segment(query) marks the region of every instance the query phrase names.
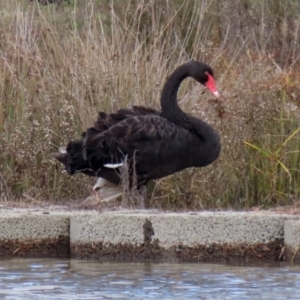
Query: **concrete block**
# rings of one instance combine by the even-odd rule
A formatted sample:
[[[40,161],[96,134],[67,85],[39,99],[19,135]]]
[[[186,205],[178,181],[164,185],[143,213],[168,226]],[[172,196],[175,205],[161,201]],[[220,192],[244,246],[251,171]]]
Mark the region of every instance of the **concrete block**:
[[[198,245],[213,244],[240,244],[247,243],[248,245],[260,243],[268,243],[283,238],[283,226],[285,218],[279,215],[269,215],[266,219],[266,215],[239,213],[222,213],[204,212],[206,213],[184,214],[175,214],[153,215],[149,217],[155,233],[153,239],[157,238],[163,247],[168,248],[180,244],[192,247]]]
[[[17,239],[21,240],[32,239],[57,238],[62,235],[63,236],[69,236],[69,216],[45,215],[41,214],[39,215],[14,215],[0,218],[0,239]]]
[[[284,224],[284,241],[286,248],[286,253],[287,257],[285,258],[289,261],[294,262],[300,262],[300,220],[286,220]]]
[[[108,212],[90,216],[71,217],[70,230],[71,256],[78,258],[115,259],[127,260],[164,259],[175,260],[206,260],[240,258],[250,258],[273,260],[278,259],[283,248],[284,228],[284,221],[291,216],[276,214],[233,212],[168,213],[141,211],[121,212]]]
[[[0,222],[0,256],[44,257],[69,257],[69,218],[68,216],[49,214],[25,214],[11,213],[11,212],[6,215],[1,215]]]
[[[145,217],[137,215],[106,213],[102,213],[94,216],[77,216],[71,217],[70,224],[70,243],[89,243],[100,242],[104,245],[112,244],[129,243],[133,245],[142,244],[144,236],[142,227],[145,221]]]

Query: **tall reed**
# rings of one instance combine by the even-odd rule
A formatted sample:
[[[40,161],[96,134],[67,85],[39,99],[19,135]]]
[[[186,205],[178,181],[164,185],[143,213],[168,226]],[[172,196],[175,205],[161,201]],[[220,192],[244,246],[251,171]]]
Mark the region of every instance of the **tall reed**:
[[[191,80],[185,81],[180,89],[179,104],[186,111],[202,118],[214,126],[220,133],[223,147],[220,159],[209,167],[201,169],[189,169],[149,185],[148,192],[152,206],[174,209],[224,208],[229,207],[238,209],[254,206],[267,206],[291,203],[298,200],[299,90],[299,17],[295,12],[296,2],[282,3],[278,1],[223,1],[221,6],[220,1],[174,0],[139,1],[135,0],[117,1],[64,1],[58,5],[41,5],[37,2],[15,1],[11,3],[0,0],[0,140],[0,190],[2,199],[47,199],[68,200],[86,197],[89,193],[94,180],[79,174],[69,178],[50,154],[72,139],[79,138],[83,130],[92,124],[100,110],[110,112],[122,107],[134,105],[143,105],[159,109],[160,92],[167,76],[180,64],[192,58],[204,61],[213,66],[222,97],[218,102]],[[229,17],[233,12],[237,17]]]

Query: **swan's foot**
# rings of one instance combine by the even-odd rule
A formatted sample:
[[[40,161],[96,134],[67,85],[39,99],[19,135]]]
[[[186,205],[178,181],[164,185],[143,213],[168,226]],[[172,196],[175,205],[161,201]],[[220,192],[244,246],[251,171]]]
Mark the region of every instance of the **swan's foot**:
[[[109,202],[112,200],[116,199],[121,196],[123,191],[121,186],[113,184],[104,179],[100,177],[99,176],[96,183],[93,187],[91,195],[82,202],[83,205],[95,205],[104,202]]]
[[[112,200],[116,199],[121,196],[122,196],[123,192],[122,186],[116,185],[108,185],[101,189],[99,193],[98,191],[98,194],[100,198],[100,202],[109,202]]]
[[[140,186],[138,190],[138,195],[139,209],[145,209],[145,201],[147,192],[146,185],[145,186],[144,184]]]

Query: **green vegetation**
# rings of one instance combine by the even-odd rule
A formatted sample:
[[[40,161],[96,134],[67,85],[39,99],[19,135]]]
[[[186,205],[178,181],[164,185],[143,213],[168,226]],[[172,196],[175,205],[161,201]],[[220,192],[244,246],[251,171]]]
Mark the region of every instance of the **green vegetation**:
[[[204,169],[189,169],[149,185],[148,191],[152,206],[173,209],[227,208],[242,209],[254,206],[267,207],[278,205],[288,205],[297,203],[300,193],[299,152],[300,80],[299,1],[259,0],[225,1],[209,0],[166,0],[146,1],[134,0],[114,1],[110,0],[61,1],[60,5],[42,5],[35,1],[16,0],[8,1],[0,0],[0,196],[2,200],[50,199],[65,200],[84,198],[90,193],[94,180],[81,174],[71,177],[63,172],[60,164],[50,155],[69,140],[78,138],[83,130],[92,124],[100,110],[110,112],[122,107],[134,105],[142,105],[158,108],[161,89],[166,78],[178,65],[192,58],[206,62],[214,68],[221,99],[216,100],[191,80],[184,82],[180,92],[179,104],[186,111],[206,120],[218,130],[222,139],[222,154],[218,161]]]

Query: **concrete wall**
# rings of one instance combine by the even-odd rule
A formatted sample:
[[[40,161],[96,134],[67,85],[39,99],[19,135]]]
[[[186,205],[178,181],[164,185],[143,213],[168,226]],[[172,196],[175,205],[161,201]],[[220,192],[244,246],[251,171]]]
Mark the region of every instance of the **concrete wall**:
[[[298,251],[300,243],[300,220],[299,216],[261,212],[201,212],[179,213],[166,213],[155,211],[137,211],[125,210],[104,212],[90,211],[65,211],[58,207],[44,211],[40,209],[20,209],[0,210],[0,256],[62,257],[89,258],[104,260],[112,260],[201,261],[245,259],[250,260],[256,259],[277,261],[288,260],[299,261]]]

